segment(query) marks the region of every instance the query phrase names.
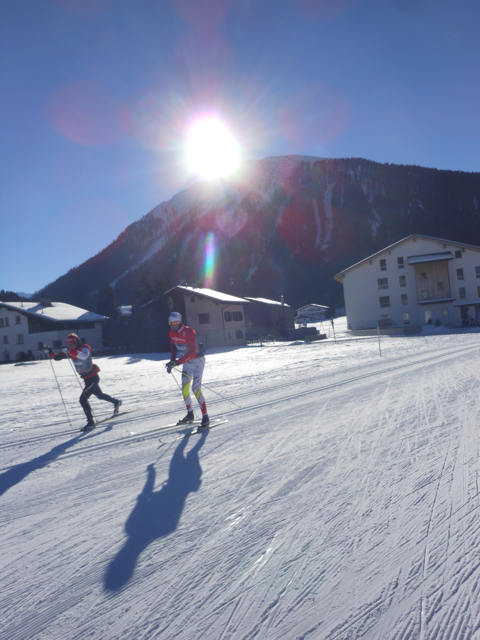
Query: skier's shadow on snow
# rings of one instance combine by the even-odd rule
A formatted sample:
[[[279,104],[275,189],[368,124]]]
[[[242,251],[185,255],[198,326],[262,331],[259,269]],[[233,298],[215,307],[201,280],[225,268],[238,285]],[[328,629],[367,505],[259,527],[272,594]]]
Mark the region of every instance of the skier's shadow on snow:
[[[198,454],[206,439],[209,430],[205,430],[201,435],[194,447],[184,456],[184,451],[189,438],[183,438],[174,453],[170,463],[168,480],[158,492],[153,490],[156,476],[153,463],[147,467],[147,478],[144,488],[138,497],[137,502],[125,525],[128,538],[124,545],[111,562],[105,574],[104,583],[105,590],[114,592],[119,590],[131,579],[140,554],[154,541],[170,534],[177,528],[188,494],[197,491],[201,484],[202,471],[199,460]]]
[[[14,486],[19,483],[32,472],[45,467],[64,453],[68,449],[76,444],[79,440],[81,436],[76,437],[55,447],[48,452],[27,462],[15,465],[0,475],[0,497]]]

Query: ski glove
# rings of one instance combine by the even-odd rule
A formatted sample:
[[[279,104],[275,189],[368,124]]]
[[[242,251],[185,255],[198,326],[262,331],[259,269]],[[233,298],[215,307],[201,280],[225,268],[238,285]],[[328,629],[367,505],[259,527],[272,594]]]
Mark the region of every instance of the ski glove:
[[[50,355],[52,358],[55,354],[55,353],[51,347],[45,346],[44,349],[45,354]]]
[[[169,373],[170,374],[172,370],[176,365],[177,364],[175,360],[173,360],[171,361],[165,365],[166,367],[167,373]]]
[[[67,356],[65,354],[61,353],[62,354],[57,354],[52,358],[56,361],[58,361],[63,359]]]
[[[65,347],[67,346],[63,347],[62,348],[62,352],[66,354],[68,354],[70,350],[69,347]]]

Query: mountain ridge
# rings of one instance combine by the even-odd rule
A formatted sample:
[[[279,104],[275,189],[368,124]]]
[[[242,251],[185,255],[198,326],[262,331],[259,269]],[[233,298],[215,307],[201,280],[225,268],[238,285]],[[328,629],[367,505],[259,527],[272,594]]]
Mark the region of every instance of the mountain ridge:
[[[329,159],[304,156],[275,156],[246,163],[242,174],[237,178],[198,182],[163,202],[128,227],[104,250],[42,289],[37,295],[89,307],[94,305],[96,292],[106,284],[114,287],[119,304],[130,304],[137,279],[147,268],[162,276],[167,288],[182,284],[213,287],[234,295],[281,298],[296,307],[312,302],[341,307],[343,295],[340,285],[332,280],[335,273],[390,244],[415,233],[480,245],[480,173],[457,172],[406,165],[382,164],[362,159]]]

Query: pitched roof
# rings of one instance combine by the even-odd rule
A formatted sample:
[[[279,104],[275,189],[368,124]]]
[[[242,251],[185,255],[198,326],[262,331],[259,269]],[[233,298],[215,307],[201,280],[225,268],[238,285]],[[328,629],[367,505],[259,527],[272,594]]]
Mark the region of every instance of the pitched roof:
[[[180,290],[191,295],[196,295],[211,299],[219,302],[223,302],[229,304],[249,304],[249,301],[243,298],[236,297],[229,294],[222,293],[209,288],[197,288],[186,286],[176,286],[165,293],[167,294],[176,290]]]
[[[105,316],[65,303],[53,302],[50,304],[53,306],[44,306],[35,302],[0,302],[0,306],[3,306],[11,310],[19,312],[32,317],[37,316],[54,321],[72,321],[72,320],[85,322],[100,321],[106,320]]]
[[[379,256],[397,246],[410,240],[415,238],[456,246],[459,248],[465,248],[480,251],[480,247],[459,242],[418,234],[413,234],[394,243],[375,253],[348,267],[335,275],[334,279],[341,282],[341,276],[351,270],[370,260]]]
[[[282,306],[289,308],[291,306],[283,302],[268,299],[260,298],[246,297],[245,299],[251,302],[256,302],[264,304]]]

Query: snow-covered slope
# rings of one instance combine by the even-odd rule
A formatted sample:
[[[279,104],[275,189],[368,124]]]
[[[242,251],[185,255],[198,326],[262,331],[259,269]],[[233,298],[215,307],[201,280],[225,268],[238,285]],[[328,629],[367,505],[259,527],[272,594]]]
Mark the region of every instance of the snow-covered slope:
[[[163,366],[168,354],[99,359],[103,389],[122,398],[129,413],[82,436],[77,430],[84,422],[78,403],[80,389],[68,362],[53,363],[73,425],[69,426],[49,362],[0,366],[2,402],[0,494],[1,560],[0,637],[10,640],[151,639],[342,639],[477,639],[480,627],[479,510],[479,353],[477,332],[382,339],[380,358],[377,339],[348,339],[337,319],[337,340],[312,343],[276,343],[208,353],[204,390],[211,416],[225,415],[229,423],[198,436],[162,445],[158,438],[173,439],[172,430],[158,429],[185,414],[178,387]],[[98,419],[106,415],[110,406],[92,399]]]

